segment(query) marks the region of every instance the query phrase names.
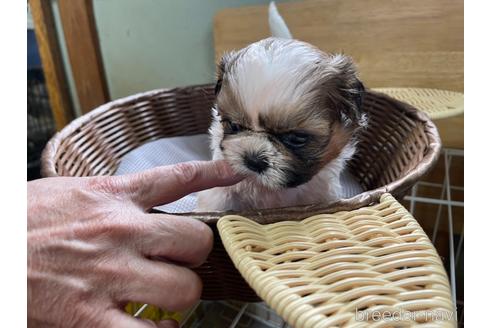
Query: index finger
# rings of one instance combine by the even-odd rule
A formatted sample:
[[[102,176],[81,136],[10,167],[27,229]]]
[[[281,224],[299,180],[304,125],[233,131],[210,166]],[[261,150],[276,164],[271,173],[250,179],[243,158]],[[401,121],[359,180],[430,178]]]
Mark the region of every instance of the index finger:
[[[186,162],[175,165],[165,166],[152,169],[123,177],[123,184],[127,185],[132,191],[130,196],[135,203],[147,210],[155,206],[172,202],[194,192],[215,187],[232,185],[242,180],[243,177],[235,173],[226,161],[222,160],[218,161],[198,161]]]

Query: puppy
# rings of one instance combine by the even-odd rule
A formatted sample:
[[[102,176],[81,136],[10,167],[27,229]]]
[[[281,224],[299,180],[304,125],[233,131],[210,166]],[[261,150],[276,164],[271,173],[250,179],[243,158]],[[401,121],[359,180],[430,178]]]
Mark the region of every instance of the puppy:
[[[355,151],[357,130],[365,125],[365,116],[361,110],[364,87],[358,78],[355,66],[350,58],[340,54],[328,55],[310,44],[292,39],[278,38],[267,38],[238,51],[227,54],[222,58],[218,66],[218,79],[215,89],[216,103],[212,110],[213,120],[209,131],[214,159],[226,159],[237,172],[247,177],[235,186],[216,188],[202,192],[198,195],[198,211],[210,211],[258,209],[299,205],[338,200],[341,196],[340,173]]]

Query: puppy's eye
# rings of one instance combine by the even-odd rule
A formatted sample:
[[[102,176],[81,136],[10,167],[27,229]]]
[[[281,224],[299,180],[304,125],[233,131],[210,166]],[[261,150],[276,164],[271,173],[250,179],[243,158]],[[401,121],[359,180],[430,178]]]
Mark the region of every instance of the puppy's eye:
[[[301,132],[289,132],[291,133],[286,133],[281,135],[280,138],[282,142],[283,143],[287,146],[293,148],[299,148],[304,146],[307,142],[309,138],[309,135],[305,133]]]
[[[240,132],[245,129],[240,125],[236,123],[229,121],[231,120],[224,119],[222,122],[224,126],[224,133],[235,134]]]

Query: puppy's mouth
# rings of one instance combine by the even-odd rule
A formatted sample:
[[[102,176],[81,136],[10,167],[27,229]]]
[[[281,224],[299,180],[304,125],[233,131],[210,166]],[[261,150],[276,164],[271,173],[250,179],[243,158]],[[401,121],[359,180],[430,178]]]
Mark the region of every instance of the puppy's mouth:
[[[271,164],[266,156],[259,154],[258,154],[247,153],[242,156],[242,161],[244,166],[253,173],[262,175],[261,174],[265,172],[270,168]]]
[[[245,136],[234,136],[220,142],[220,148],[221,157],[228,161],[229,163],[236,172],[246,177],[245,180],[259,187],[272,191],[296,187],[307,182],[312,178],[312,171],[308,166],[301,164],[298,159],[297,162],[287,154],[279,150],[264,136],[247,135]]]
[[[278,161],[272,160],[267,156],[260,153],[245,153],[240,156],[225,156],[225,158],[231,165],[235,171],[242,175],[246,176],[246,180],[262,187],[266,189],[274,191],[289,188],[294,188],[309,181],[310,177],[297,174],[293,169],[288,168],[288,164],[279,165]]]
[[[265,155],[249,153],[238,155],[236,154],[227,156],[227,150],[224,155],[224,159],[228,161],[234,171],[241,175],[245,176],[245,181],[273,190],[282,189],[283,186],[274,177],[280,175],[274,173],[273,165]]]

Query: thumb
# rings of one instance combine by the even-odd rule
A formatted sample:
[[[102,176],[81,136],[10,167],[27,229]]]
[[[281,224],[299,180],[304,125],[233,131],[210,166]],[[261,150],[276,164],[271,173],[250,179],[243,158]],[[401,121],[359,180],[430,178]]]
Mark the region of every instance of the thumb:
[[[194,192],[219,186],[225,186],[232,185],[240,181],[243,177],[235,173],[226,161],[221,160],[219,161],[199,161],[187,162],[174,165],[160,167],[122,177],[122,183],[128,187],[126,189],[131,191],[130,196],[134,202],[145,209],[147,209],[174,201]]]

